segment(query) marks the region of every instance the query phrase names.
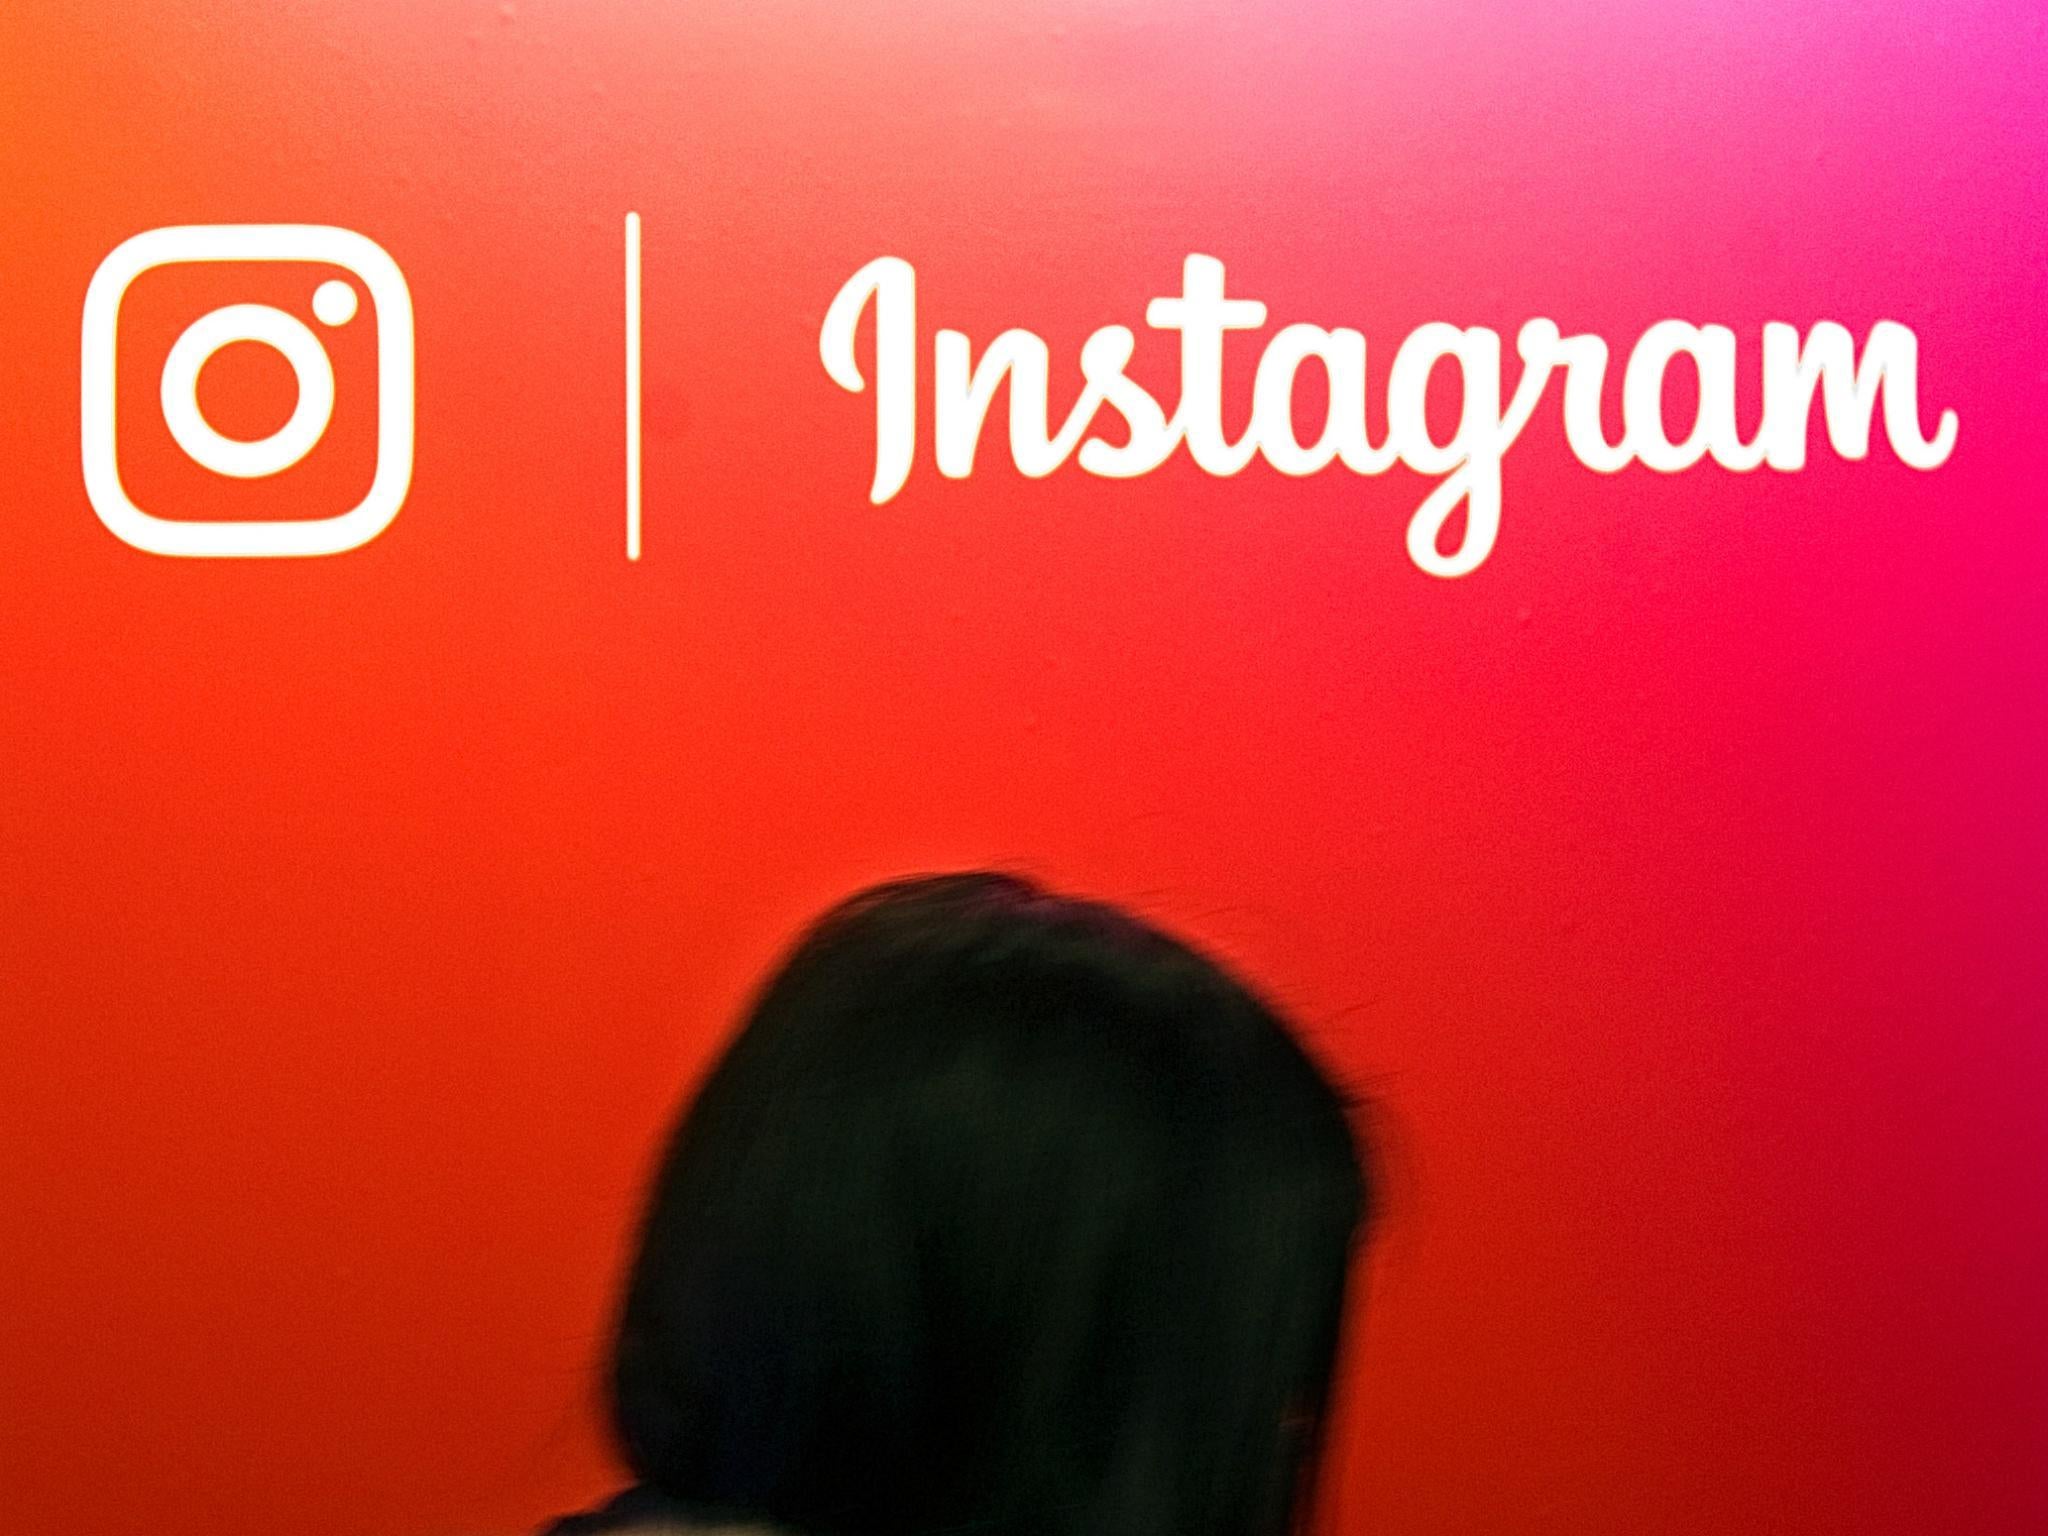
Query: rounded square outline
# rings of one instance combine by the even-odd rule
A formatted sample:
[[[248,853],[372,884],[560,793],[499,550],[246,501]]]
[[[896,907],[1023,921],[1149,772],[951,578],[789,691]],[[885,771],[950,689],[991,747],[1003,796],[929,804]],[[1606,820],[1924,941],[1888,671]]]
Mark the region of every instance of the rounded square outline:
[[[165,226],[129,237],[104,258],[87,287],[81,326],[81,454],[87,497],[101,522],[125,543],[153,554],[188,557],[305,557],[345,552],[371,541],[396,517],[410,486],[414,447],[414,325],[408,286],[394,259],[369,237],[333,225],[220,225]],[[371,486],[356,508],[329,518],[285,521],[165,519],[148,514],[130,499],[120,478],[116,429],[116,339],[120,302],[137,275],[154,268],[183,262],[317,261],[341,267],[363,280],[376,310],[379,391],[377,457]]]

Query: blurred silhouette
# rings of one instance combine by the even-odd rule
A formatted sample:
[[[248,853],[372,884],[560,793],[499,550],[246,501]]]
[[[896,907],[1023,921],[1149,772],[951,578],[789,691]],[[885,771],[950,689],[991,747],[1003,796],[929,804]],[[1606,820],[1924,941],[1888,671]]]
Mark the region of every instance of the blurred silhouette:
[[[1061,896],[1014,875],[979,872],[898,879],[856,894],[818,919],[771,978],[675,1132],[656,1179],[625,1295],[611,1374],[616,1431],[638,1483],[604,1509],[557,1523],[554,1536],[760,1530],[808,1536],[1281,1536],[1297,1528],[1312,1493],[1349,1270],[1371,1209],[1365,1166],[1344,1101],[1264,1001],[1212,960],[1113,906]]]

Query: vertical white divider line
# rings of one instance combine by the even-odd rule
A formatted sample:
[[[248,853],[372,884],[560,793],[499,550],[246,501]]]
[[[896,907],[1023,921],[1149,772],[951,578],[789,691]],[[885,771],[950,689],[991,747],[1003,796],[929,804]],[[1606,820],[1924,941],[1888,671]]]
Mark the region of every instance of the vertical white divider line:
[[[624,220],[625,270],[626,497],[626,555],[629,561],[638,561],[641,553],[642,491],[641,428],[641,221],[637,212],[626,212]]]

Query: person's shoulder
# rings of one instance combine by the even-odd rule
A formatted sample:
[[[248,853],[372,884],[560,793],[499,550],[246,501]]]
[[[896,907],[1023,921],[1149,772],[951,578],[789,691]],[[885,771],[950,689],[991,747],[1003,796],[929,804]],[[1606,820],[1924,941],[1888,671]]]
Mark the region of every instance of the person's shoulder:
[[[535,1536],[644,1536],[676,1536],[689,1530],[678,1514],[655,1490],[634,1485],[592,1509],[563,1517],[542,1528]]]
[[[689,1519],[655,1489],[635,1485],[593,1510],[564,1517],[543,1528],[536,1536],[777,1536],[766,1527],[723,1523],[706,1524]]]

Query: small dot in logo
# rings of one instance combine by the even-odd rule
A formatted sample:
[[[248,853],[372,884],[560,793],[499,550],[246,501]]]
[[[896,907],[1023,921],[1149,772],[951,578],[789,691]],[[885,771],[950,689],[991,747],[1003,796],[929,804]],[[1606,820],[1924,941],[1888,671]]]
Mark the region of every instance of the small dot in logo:
[[[316,318],[327,326],[338,327],[350,321],[357,313],[359,301],[355,288],[345,280],[329,279],[319,285],[313,296],[312,307]]]

